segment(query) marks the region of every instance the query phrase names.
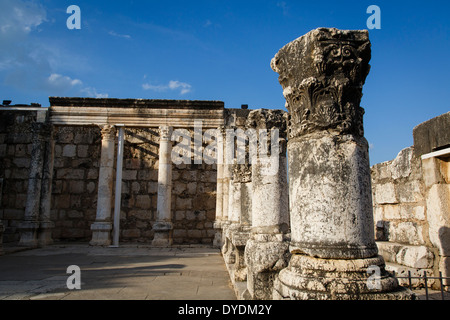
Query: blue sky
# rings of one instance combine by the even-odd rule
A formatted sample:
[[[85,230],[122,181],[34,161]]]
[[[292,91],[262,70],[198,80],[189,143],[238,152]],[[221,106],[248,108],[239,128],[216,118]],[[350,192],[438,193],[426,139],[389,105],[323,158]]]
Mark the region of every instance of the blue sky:
[[[372,47],[372,69],[365,84],[362,105],[366,110],[365,121],[366,137],[371,145],[370,154],[372,164],[393,159],[400,150],[413,144],[412,131],[416,125],[450,110],[448,97],[450,69],[450,1],[311,1],[289,0],[257,1],[235,0],[148,1],[22,0],[0,0],[0,100],[9,99],[17,104],[40,103],[46,108],[49,96],[72,96],[129,98],[207,100],[222,100],[228,108],[237,108],[246,103],[251,108],[265,108],[284,109],[285,101],[276,74],[270,67],[270,59],[287,43],[318,27],[334,27],[342,29],[367,29],[366,22],[370,15],[366,13],[368,6],[374,4],[381,8],[381,30],[369,30]],[[66,27],[67,7],[73,4],[81,8],[81,30],[70,30]]]

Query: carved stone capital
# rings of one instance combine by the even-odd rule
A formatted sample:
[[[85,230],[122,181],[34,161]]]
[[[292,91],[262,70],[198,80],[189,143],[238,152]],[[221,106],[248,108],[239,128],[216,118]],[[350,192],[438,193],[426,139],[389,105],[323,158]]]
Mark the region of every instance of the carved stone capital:
[[[233,174],[232,172],[233,181],[237,183],[247,183],[252,181],[252,168],[250,164],[238,164],[234,163],[232,167]]]
[[[287,115],[285,111],[279,110],[259,109],[257,110],[252,110],[249,114],[247,118],[246,124],[246,128],[263,129],[271,130],[272,129],[280,129],[280,136],[283,136],[286,130],[287,123],[286,121]]]
[[[104,140],[114,140],[116,135],[116,129],[114,126],[110,125],[103,125],[101,126],[100,127],[103,141]]]
[[[271,62],[272,69],[279,74],[279,81],[283,88],[283,93],[286,99],[286,106],[289,112],[289,137],[292,138],[316,131],[328,130],[335,131],[340,134],[348,133],[363,136],[363,117],[364,111],[360,106],[362,95],[362,88],[370,69],[371,47],[367,30],[355,31],[321,28],[312,31],[288,44],[279,51]]]
[[[168,126],[161,126],[160,125],[159,130],[160,139],[163,140],[167,141],[171,139],[172,134],[173,130],[172,127]]]

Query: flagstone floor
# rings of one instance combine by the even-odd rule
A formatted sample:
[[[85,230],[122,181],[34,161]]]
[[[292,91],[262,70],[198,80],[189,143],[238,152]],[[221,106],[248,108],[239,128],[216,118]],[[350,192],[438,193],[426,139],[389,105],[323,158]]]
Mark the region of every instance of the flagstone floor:
[[[184,246],[169,248],[154,248],[150,246],[126,244],[116,248],[91,247],[87,244],[58,244],[43,248],[16,252],[11,248],[5,247],[6,254],[0,257],[0,300],[149,300],[236,300],[235,294],[229,283],[229,277],[219,250],[206,247]],[[81,289],[69,289],[66,282],[74,283],[77,274],[67,273],[68,266],[77,265],[80,269],[79,275]]]

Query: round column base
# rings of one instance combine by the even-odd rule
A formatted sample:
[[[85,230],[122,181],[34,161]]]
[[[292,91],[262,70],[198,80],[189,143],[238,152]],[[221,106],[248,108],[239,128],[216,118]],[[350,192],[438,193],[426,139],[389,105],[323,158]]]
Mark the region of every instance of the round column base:
[[[347,260],[323,259],[298,254],[294,254],[291,258],[289,266],[281,271],[274,282],[273,299],[278,300],[392,300],[414,300],[415,296],[412,292],[399,286],[398,281],[384,270],[385,265],[384,260],[380,255],[372,258]]]

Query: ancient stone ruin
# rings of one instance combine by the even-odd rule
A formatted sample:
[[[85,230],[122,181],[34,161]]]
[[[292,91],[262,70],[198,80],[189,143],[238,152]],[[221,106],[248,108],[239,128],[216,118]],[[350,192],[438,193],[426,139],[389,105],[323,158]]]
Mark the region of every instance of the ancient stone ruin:
[[[367,143],[363,128],[362,88],[370,69],[371,47],[367,31],[347,31],[321,28],[310,32],[283,47],[270,63],[277,73],[288,111],[263,109],[227,108],[219,101],[66,98],[50,97],[50,107],[2,105],[0,109],[0,244],[17,244],[31,248],[49,245],[56,241],[84,241],[93,246],[116,246],[126,242],[146,243],[153,246],[210,245],[220,249],[238,298],[259,300],[282,299],[413,299],[412,293],[401,286],[388,270],[399,270],[402,266],[449,274],[449,160],[448,114],[430,124],[420,125],[414,132],[415,146],[401,152],[396,160],[370,167]]]

